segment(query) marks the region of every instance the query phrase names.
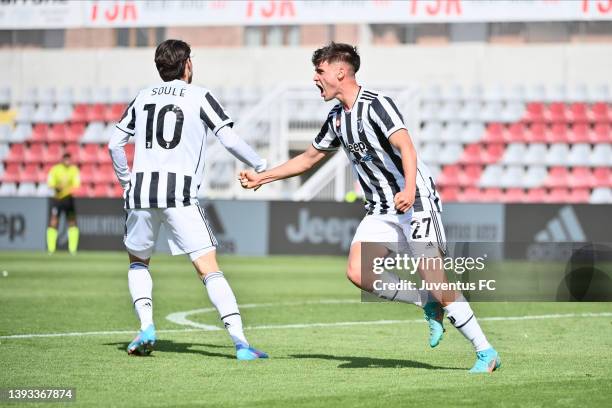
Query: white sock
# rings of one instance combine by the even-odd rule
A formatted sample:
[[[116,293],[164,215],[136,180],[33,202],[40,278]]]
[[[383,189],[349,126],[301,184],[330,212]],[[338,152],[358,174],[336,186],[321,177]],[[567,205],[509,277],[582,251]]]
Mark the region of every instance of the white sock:
[[[242,321],[234,294],[229,284],[221,271],[208,273],[203,281],[207,291],[210,300],[217,310],[226,329],[235,345],[243,345],[248,346],[249,344],[243,332]]]
[[[153,283],[146,264],[135,262],[130,264],[130,268],[128,274],[128,285],[135,309],[141,323],[141,330],[145,330],[149,325],[153,324],[152,297],[152,289]]]
[[[477,352],[485,350],[491,347],[478,323],[473,311],[466,299],[461,295],[457,300],[444,308],[448,316],[449,321],[464,335],[464,337],[470,341]]]
[[[426,304],[429,295],[427,291],[418,289],[410,290],[407,289],[397,290],[388,289],[384,290],[378,290],[374,289],[373,293],[379,297],[384,299],[418,305],[416,306],[422,307]],[[391,272],[386,271],[378,276],[377,280],[380,280],[382,284],[397,284],[400,280],[398,276]]]

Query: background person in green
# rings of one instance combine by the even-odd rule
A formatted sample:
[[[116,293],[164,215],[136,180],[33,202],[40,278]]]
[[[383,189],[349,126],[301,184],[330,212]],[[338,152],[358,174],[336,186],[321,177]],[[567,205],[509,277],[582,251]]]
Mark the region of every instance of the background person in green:
[[[55,165],[49,170],[47,185],[54,190],[54,195],[51,201],[51,208],[49,224],[47,231],[47,247],[49,253],[55,253],[58,234],[57,228],[61,212],[65,213],[68,224],[68,246],[70,254],[75,254],[77,250],[79,237],[79,232],[76,222],[76,214],[73,195],[73,191],[77,189],[80,185],[80,172],[76,165],[71,163],[71,158],[69,153],[64,153],[62,162]]]

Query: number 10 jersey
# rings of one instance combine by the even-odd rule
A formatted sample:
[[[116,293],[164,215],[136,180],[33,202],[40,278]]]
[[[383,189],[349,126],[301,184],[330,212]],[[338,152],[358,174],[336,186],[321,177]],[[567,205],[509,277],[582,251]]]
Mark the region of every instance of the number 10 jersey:
[[[178,80],[175,80],[154,85],[140,91],[136,98],[130,103],[116,127],[127,135],[134,136],[135,153],[130,182],[125,195],[125,205],[126,209],[183,207],[197,203],[197,192],[203,177],[205,152],[208,138],[225,126],[232,126],[233,122],[219,103],[207,89]]]

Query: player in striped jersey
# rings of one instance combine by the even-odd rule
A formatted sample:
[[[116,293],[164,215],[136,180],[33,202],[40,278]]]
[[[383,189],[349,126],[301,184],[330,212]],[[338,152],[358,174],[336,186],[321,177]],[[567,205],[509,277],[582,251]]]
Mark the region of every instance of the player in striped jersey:
[[[369,242],[408,244],[412,253],[434,258],[445,254],[446,244],[441,219],[442,206],[429,170],[418,158],[400,112],[392,99],[378,92],[359,86],[355,77],[360,65],[360,58],[355,48],[346,44],[332,43],[315,51],[312,60],[315,70],[314,81],[325,101],[336,99],[340,102],[331,111],[311,146],[303,153],[277,167],[259,174],[248,171],[240,172],[240,182],[244,188],[256,188],[266,183],[300,174],[308,170],[327,154],[342,147],[352,164],[357,178],[365,194],[367,214],[357,228],[349,254],[347,276],[356,286],[385,299],[415,304],[424,308],[426,318],[430,324],[430,345],[435,348],[443,333],[442,321],[445,311],[449,320],[474,346],[478,358],[471,372],[491,372],[499,366],[498,354],[488,342],[477,321],[469,304],[460,293],[436,291],[431,293],[415,290],[379,290],[374,287],[369,270],[362,274],[362,243]],[[372,265],[373,258],[388,256],[389,250],[379,244],[365,254],[364,265]],[[444,281],[444,271],[433,268],[428,270],[422,267],[419,271],[426,280]],[[394,284],[399,282],[398,276],[386,270],[380,277],[384,283]]]
[[[233,121],[208,89],[191,84],[193,71],[189,45],[180,40],[166,40],[157,47],[155,55],[156,67],[163,81],[142,90],[129,105],[111,137],[109,148],[116,174],[125,191],[126,225],[125,243],[130,261],[128,284],[135,308],[141,322],[141,332],[128,346],[128,354],[149,354],[156,339],[152,313],[152,281],[148,267],[160,226],[164,225],[169,237],[168,241],[173,255],[188,254],[194,266],[235,345],[237,358],[243,360],[266,358],[266,354],[250,346],[243,332],[242,322],[235,297],[216,260],[216,241],[197,199],[197,193],[203,176],[207,139],[216,136],[231,154],[258,171],[264,171],[266,163],[243,141],[232,130]],[[135,154],[132,170],[128,168],[124,146],[133,135],[135,146]]]

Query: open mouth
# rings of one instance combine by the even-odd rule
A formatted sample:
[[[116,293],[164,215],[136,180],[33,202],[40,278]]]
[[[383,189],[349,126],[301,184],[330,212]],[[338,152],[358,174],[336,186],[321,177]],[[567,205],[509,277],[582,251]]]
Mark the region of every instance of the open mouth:
[[[321,96],[323,95],[324,91],[322,86],[318,84],[315,84],[315,85],[320,91]]]

